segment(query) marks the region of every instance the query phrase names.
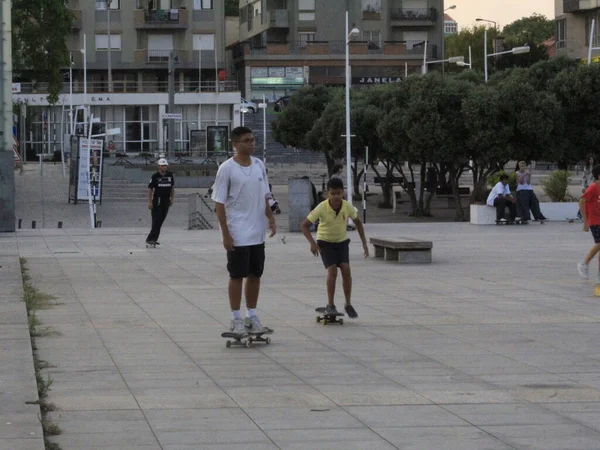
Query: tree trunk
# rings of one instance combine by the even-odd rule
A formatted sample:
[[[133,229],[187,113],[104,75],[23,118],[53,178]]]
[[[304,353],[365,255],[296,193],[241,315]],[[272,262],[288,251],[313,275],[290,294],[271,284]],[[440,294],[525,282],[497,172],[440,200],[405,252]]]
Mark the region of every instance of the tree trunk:
[[[378,208],[385,209],[389,209],[393,208],[391,201],[393,188],[392,184],[385,181],[387,177],[385,177],[383,182],[381,186],[382,190],[382,200],[380,204],[379,202]],[[378,178],[382,178],[380,173],[373,164],[371,167]],[[390,173],[390,169],[387,163],[383,163],[386,168],[386,175]]]
[[[334,159],[328,151],[324,151],[326,162],[327,168],[327,172],[328,174],[327,179],[329,179],[333,173],[332,171],[335,164],[335,160]]]

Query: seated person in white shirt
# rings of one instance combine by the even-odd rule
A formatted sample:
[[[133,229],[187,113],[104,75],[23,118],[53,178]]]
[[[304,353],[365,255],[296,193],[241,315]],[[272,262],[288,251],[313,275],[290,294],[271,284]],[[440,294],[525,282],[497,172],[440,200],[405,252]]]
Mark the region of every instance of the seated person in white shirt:
[[[509,220],[514,221],[516,217],[516,199],[511,194],[508,184],[509,177],[505,174],[500,176],[500,180],[494,187],[490,193],[487,200],[487,205],[496,207],[496,222],[508,220],[505,217],[505,211],[508,207],[510,216]]]

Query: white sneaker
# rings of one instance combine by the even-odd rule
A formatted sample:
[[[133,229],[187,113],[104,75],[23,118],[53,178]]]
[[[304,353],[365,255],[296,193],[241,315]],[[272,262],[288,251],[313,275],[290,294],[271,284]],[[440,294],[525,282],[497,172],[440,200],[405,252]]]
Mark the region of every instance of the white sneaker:
[[[580,276],[584,279],[589,279],[589,269],[587,264],[582,263],[578,263],[577,265],[577,269]]]
[[[234,333],[243,334],[247,332],[246,328],[242,319],[233,319],[232,321],[231,319],[230,330]]]
[[[247,316],[244,320],[244,322],[246,329],[246,331],[253,333],[259,333],[264,331],[264,328],[261,323],[257,316],[255,316],[248,318]]]

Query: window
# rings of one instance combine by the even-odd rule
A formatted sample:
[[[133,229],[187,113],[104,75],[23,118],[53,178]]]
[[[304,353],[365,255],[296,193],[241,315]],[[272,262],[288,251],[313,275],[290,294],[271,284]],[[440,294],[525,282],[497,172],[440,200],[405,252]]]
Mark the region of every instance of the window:
[[[193,34],[193,50],[197,51],[200,50],[215,50],[215,38],[214,34]]]
[[[194,9],[197,10],[212,10],[213,8],[213,0],[194,0]]]
[[[108,51],[108,34],[96,34],[95,37],[96,51]],[[110,39],[111,50],[121,50],[121,35],[117,34],[111,34]]]
[[[369,48],[380,48],[381,46],[381,35],[380,31],[364,31],[363,34],[363,40],[368,42],[369,46]]]
[[[381,0],[362,0],[362,9],[364,12],[375,13],[381,13]]]
[[[299,15],[298,17],[299,21],[315,21],[315,0],[299,0]]]
[[[452,34],[457,33],[457,23],[453,21],[445,21],[444,28],[445,26],[444,30],[445,34]]]
[[[105,10],[107,9],[107,5],[110,1],[110,9],[113,10],[119,10],[120,8],[120,0],[100,0],[96,0],[96,10]]]
[[[315,41],[315,33],[313,32],[301,32],[303,33],[299,33],[299,46],[302,48],[306,47],[307,43],[307,42],[311,42]]]
[[[586,17],[586,29],[585,33],[586,45],[589,46],[590,44],[589,40],[590,36],[592,19],[593,21],[595,18],[594,32],[592,44],[593,47],[598,47],[600,43],[600,13],[594,12],[592,14]]]
[[[557,38],[556,43],[557,49],[562,49],[566,47],[566,41],[567,37],[566,32],[566,19],[561,19],[563,20],[557,20],[556,23],[556,34]]]

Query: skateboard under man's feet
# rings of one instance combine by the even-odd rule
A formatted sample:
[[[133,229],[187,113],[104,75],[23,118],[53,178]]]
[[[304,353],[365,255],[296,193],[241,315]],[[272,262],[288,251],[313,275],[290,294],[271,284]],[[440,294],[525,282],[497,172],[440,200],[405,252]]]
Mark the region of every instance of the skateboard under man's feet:
[[[220,335],[224,338],[229,338],[226,342],[226,347],[229,348],[233,345],[244,346],[248,348],[252,347],[255,342],[263,342],[267,345],[271,344],[271,339],[268,337],[264,337],[264,335],[273,334],[274,330],[263,326],[263,331],[255,332],[245,331],[241,333],[237,333],[232,331],[224,332]]]
[[[160,244],[159,242],[150,241],[146,241],[146,248],[156,248],[157,245],[161,245]]]
[[[325,326],[332,323],[338,323],[343,326],[344,321],[341,317],[345,316],[345,314],[340,312],[328,312],[326,307],[320,307],[315,309],[316,312],[320,314],[315,319],[316,323],[321,323]]]
[[[496,221],[496,225],[527,225],[529,222],[525,220],[521,219],[517,219],[511,220],[501,219],[503,220],[498,220]]]

